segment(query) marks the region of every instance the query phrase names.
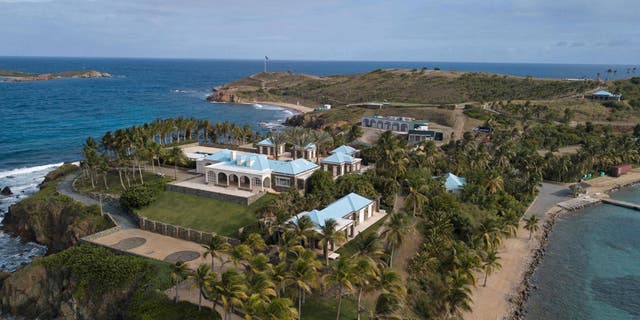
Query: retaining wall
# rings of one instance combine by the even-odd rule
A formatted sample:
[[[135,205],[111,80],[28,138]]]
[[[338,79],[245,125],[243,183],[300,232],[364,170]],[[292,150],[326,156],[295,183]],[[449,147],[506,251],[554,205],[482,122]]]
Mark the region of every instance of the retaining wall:
[[[202,197],[210,198],[222,201],[231,202],[243,205],[249,205],[257,200],[265,194],[262,193],[255,194],[247,198],[243,197],[226,194],[218,193],[211,191],[199,189],[190,188],[173,184],[166,184],[166,190],[170,191],[183,193],[192,195]]]
[[[190,241],[202,244],[209,244],[211,240],[216,234],[212,232],[207,232],[196,230],[189,228],[151,220],[141,216],[138,216],[139,225],[140,229],[179,239]],[[241,242],[235,238],[223,237],[230,243],[234,245],[238,244]]]

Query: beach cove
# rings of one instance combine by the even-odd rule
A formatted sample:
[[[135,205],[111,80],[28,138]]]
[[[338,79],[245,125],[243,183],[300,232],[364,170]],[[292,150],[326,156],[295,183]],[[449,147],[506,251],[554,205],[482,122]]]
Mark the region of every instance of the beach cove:
[[[547,285],[546,293],[557,289],[548,282],[540,284],[534,279],[537,268],[543,263],[547,252],[547,247],[556,244],[548,241],[556,239],[554,225],[561,220],[565,226],[556,232],[560,233],[570,227],[570,219],[564,217],[587,215],[607,205],[600,205],[590,206],[573,211],[567,210],[557,204],[567,201],[571,202],[572,197],[568,189],[569,184],[543,183],[538,196],[526,212],[523,219],[535,214],[540,217],[540,228],[529,241],[529,232],[524,229],[522,223],[514,237],[505,240],[499,252],[501,259],[502,268],[489,276],[486,287],[479,285],[472,289],[473,311],[465,314],[464,319],[540,319],[541,314],[532,313],[529,317],[529,296],[540,287]],[[631,172],[618,178],[600,177],[588,181],[585,189],[588,196],[595,198],[609,197],[609,193],[617,191],[624,187],[640,182],[640,170],[635,169]],[[549,298],[541,293],[538,297],[538,309],[547,310],[546,304],[553,304]],[[586,319],[578,314],[575,319]],[[629,209],[621,209],[633,212],[639,214]],[[571,265],[572,261],[564,261]],[[617,198],[615,193],[611,198]],[[544,314],[548,317],[553,315]]]

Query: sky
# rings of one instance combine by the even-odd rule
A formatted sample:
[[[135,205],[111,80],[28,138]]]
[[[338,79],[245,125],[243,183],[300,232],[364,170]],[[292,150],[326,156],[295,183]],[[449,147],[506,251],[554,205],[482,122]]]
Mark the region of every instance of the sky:
[[[131,57],[243,59],[260,59],[266,55],[272,59],[293,60],[434,61],[635,64],[640,63],[640,1],[636,0],[405,0],[388,1],[370,0],[280,0],[173,0],[0,0],[0,56]]]

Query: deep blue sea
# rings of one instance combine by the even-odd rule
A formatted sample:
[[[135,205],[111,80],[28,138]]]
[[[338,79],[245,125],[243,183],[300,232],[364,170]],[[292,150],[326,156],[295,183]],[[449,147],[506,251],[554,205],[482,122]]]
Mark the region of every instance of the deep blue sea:
[[[534,274],[533,283],[538,289],[533,290],[526,306],[527,319],[579,319],[583,320],[596,319],[610,319],[623,320],[640,319],[640,212],[611,205],[596,205],[576,212],[564,217],[556,223],[551,234],[544,259]],[[612,194],[613,198],[631,202],[640,203],[640,186],[625,188]]]
[[[63,79],[51,81],[17,83],[0,81],[0,188],[9,186],[17,196],[0,199],[0,221],[9,206],[34,193],[45,174],[65,161],[74,161],[80,158],[81,146],[87,136],[100,137],[104,132],[162,118],[181,116],[248,124],[258,130],[265,130],[279,124],[293,112],[274,106],[220,104],[208,103],[205,99],[211,88],[263,70],[263,61],[153,59],[0,57],[0,69],[40,73],[74,70],[96,70],[112,74],[113,78],[81,79]],[[622,65],[511,64],[493,63],[308,61],[285,61],[271,60],[268,71],[287,71],[320,75],[360,73],[380,68],[440,68],[444,70],[478,71],[548,78],[595,78],[598,73],[604,78],[620,78],[640,75],[640,66]],[[0,231],[0,270],[14,270],[18,265],[29,261],[29,257],[43,254],[46,249],[34,244],[25,244]],[[618,72],[608,73],[608,68]]]

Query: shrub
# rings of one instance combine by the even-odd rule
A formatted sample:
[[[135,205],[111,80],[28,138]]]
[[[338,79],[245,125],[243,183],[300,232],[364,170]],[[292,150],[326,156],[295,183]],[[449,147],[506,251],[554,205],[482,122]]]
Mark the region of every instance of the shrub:
[[[124,192],[122,194],[120,198],[120,204],[124,207],[130,210],[136,209],[140,209],[149,205],[156,200],[158,194],[158,190],[152,186],[144,185],[138,185],[132,187]]]

